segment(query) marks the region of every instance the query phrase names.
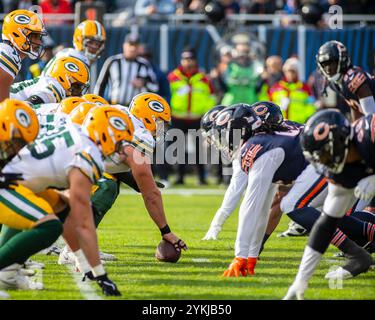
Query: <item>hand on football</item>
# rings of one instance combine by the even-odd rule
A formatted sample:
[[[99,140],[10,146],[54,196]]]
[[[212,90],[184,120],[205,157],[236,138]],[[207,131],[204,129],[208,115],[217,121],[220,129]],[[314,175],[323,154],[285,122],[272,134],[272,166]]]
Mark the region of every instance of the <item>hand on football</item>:
[[[181,251],[181,249],[182,249],[186,251],[188,248],[187,246],[183,240],[178,238],[174,233],[170,232],[168,233],[163,235],[163,239],[173,244],[175,247],[177,251]]]

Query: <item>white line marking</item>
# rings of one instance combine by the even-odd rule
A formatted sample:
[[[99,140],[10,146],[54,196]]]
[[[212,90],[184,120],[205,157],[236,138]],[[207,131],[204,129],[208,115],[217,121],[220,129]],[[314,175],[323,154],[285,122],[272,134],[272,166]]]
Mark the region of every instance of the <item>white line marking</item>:
[[[202,263],[210,262],[210,260],[206,258],[193,258],[192,260],[193,262]]]
[[[75,266],[70,264],[65,265],[69,271],[70,271],[75,282],[81,294],[84,298],[86,300],[103,300],[103,298],[97,294],[96,289],[91,285],[90,280],[82,281],[82,277],[83,277],[81,273],[75,271]]]
[[[220,196],[225,194],[225,190],[219,189],[160,189],[163,195],[177,195],[186,196],[205,195],[203,196],[210,195],[216,195]],[[135,190],[125,189],[121,189],[119,194],[126,195],[139,195],[141,194],[134,191]]]

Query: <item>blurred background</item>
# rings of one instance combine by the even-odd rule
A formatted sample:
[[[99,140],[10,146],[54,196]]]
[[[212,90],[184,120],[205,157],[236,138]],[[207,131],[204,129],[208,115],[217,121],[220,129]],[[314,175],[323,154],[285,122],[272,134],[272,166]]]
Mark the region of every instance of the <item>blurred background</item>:
[[[2,0],[0,4],[1,18],[8,12],[18,8],[37,10],[43,16],[49,35],[45,42],[46,54],[36,63],[29,60],[24,63],[18,81],[35,77],[53,55],[64,47],[71,47],[74,28],[81,21],[87,19],[98,19],[105,27],[107,34],[105,50],[98,62],[91,68],[93,89],[106,58],[125,51],[123,45],[126,35],[133,35],[132,45],[137,49],[137,55],[147,60],[154,72],[159,88],[157,92],[171,102],[172,114],[172,126],[184,130],[199,127],[200,117],[215,104],[251,103],[261,100],[270,100],[280,105],[286,117],[302,123],[319,108],[338,107],[346,114],[348,107],[333,91],[328,89],[316,66],[315,57],[319,47],[328,40],[338,40],[347,45],[353,64],[360,66],[369,73],[374,74],[375,30],[375,1],[371,0],[119,0],[97,1],[52,0],[26,1]],[[223,165],[154,165],[155,172],[166,185],[185,185],[191,181],[195,184],[229,184],[230,175],[223,175]],[[183,106],[176,96],[181,92],[179,75],[181,71],[189,85],[203,88],[201,96]],[[187,135],[187,153],[198,154],[204,146]],[[108,99],[108,87],[103,96]],[[184,179],[193,175],[198,177]]]

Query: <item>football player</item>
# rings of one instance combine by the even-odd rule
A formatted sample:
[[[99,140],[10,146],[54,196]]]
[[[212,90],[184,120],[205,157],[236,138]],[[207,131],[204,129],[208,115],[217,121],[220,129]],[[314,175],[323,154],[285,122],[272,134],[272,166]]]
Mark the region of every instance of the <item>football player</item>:
[[[76,28],[74,32],[73,39],[73,44],[74,48],[66,48],[59,52],[47,65],[43,71],[42,75],[48,72],[54,62],[55,59],[63,57],[73,57],[78,59],[82,62],[89,68],[100,56],[104,49],[105,45],[106,37],[106,33],[104,28],[101,23],[95,20],[85,20],[79,24]]]
[[[91,278],[95,279],[106,295],[121,295],[115,285],[108,277],[100,261],[99,256],[96,232],[92,216],[90,196],[92,185],[96,183],[101,176],[104,166],[102,157],[113,157],[124,142],[132,140],[133,126],[128,116],[117,109],[110,107],[104,108],[94,108],[87,116],[81,128],[72,124],[57,128],[54,132],[41,136],[33,143],[19,152],[19,157],[15,157],[4,167],[3,172],[20,172],[25,180],[19,181],[22,185],[46,199],[52,204],[55,212],[59,212],[59,217],[63,220],[63,215],[69,213],[64,223],[64,237],[77,258],[84,265],[85,271],[91,273]],[[49,188],[64,189],[69,188],[69,207],[65,205],[62,198]],[[18,234],[1,247],[0,251],[16,238]]]
[[[0,102],[9,97],[11,85],[21,69],[21,63],[24,58],[28,57],[33,60],[37,59],[43,54],[42,38],[46,33],[42,20],[36,13],[26,10],[15,10],[6,15],[3,22],[2,31],[2,43],[0,43]]]
[[[235,209],[247,185],[247,174],[241,169],[240,158],[235,158],[232,163],[233,172],[230,184],[227,189],[221,206],[217,211],[203,240],[216,240],[223,225],[228,218]],[[271,130],[278,127],[283,121],[282,112],[278,106],[271,102],[262,101],[251,105],[255,112],[262,120],[263,123],[259,130]],[[207,112],[202,118],[201,123],[201,128],[203,132],[203,136],[206,137],[207,143],[211,142],[212,127],[219,112],[223,110],[226,106],[216,106],[216,107]],[[274,217],[277,213],[280,217],[280,210],[276,210],[279,212],[272,212],[270,216]],[[278,201],[274,203],[273,207],[279,203]],[[264,238],[268,238],[267,234]]]
[[[310,279],[323,254],[326,250],[340,220],[355,201],[356,197],[366,201],[371,200],[375,194],[375,177],[373,173],[375,168],[375,150],[374,145],[375,115],[367,115],[350,124],[346,118],[337,110],[321,110],[309,119],[302,135],[301,144],[307,159],[316,166],[318,171],[323,173],[328,179],[328,194],[323,206],[322,213],[312,229],[309,240],[304,252],[297,276],[283,299],[303,299]],[[343,269],[342,278],[349,276],[348,271]],[[363,255],[363,259],[372,259],[367,257]]]
[[[346,47],[340,42],[332,40],[327,42],[320,47],[316,57],[316,61],[319,69],[327,81],[329,86],[338,94],[343,97],[351,109],[352,118],[355,120],[364,115],[375,113],[375,102],[374,98],[375,90],[375,80],[373,76],[363,70],[359,67],[352,64]]]
[[[154,148],[155,140],[163,139],[163,128],[170,120],[170,108],[168,103],[163,98],[158,95],[153,93],[145,92],[134,97],[128,109],[122,106],[114,106],[129,114],[134,126],[134,137],[132,141],[123,145],[119,158],[114,162],[106,161],[106,171],[95,187],[92,197],[93,208],[95,224],[98,226],[104,216],[109,210],[117,198],[121,181],[131,186],[142,194],[146,208],[152,219],[159,228],[163,238],[175,245],[177,250],[183,249],[187,249],[186,244],[173,233],[168,225],[163,206],[161,194],[154,179],[151,169],[151,161]],[[72,257],[66,247],[59,256],[60,263],[72,263]],[[114,256],[106,254],[101,256],[106,260],[116,260]]]
[[[299,144],[299,138],[301,126],[290,122],[284,122],[277,127],[261,132],[259,126],[249,134],[242,127],[246,119],[253,119],[256,114],[247,104],[238,106],[242,111],[237,111],[230,114],[231,109],[225,109],[219,113],[213,128],[228,134],[235,129],[244,130],[241,134],[241,139],[246,142],[242,145],[241,154],[241,167],[248,175],[248,184],[244,199],[240,208],[240,214],[236,245],[235,259],[228,269],[224,272],[224,276],[235,276],[253,274],[262,243],[265,239],[264,234],[268,217],[268,213],[271,206],[277,183],[287,185],[292,182],[297,181],[292,188],[294,196],[301,196],[301,191],[311,189],[310,186],[315,183],[315,179],[311,179],[311,171],[308,167]],[[234,145],[225,140],[218,143],[221,150],[234,152]],[[345,250],[352,247],[359,247],[347,238]],[[316,192],[309,200],[314,200],[320,192]],[[358,223],[362,228],[362,222],[356,220],[352,223]],[[368,255],[362,248],[361,254]],[[313,224],[313,219],[308,221]],[[240,143],[236,149],[239,150]],[[302,205],[307,206],[308,202]],[[362,268],[358,273],[363,272]],[[368,265],[363,268],[368,269]]]
[[[23,178],[22,174],[14,174],[15,170],[0,173],[2,179],[0,193],[0,205],[1,209],[0,222],[6,226],[24,231],[16,235],[7,243],[0,248],[0,288],[41,289],[42,285],[38,283],[31,283],[22,272],[22,264],[32,255],[53,243],[62,232],[62,226],[52,209],[49,203],[28,188],[17,182]],[[0,150],[0,158],[1,168],[13,161],[20,150],[28,143],[32,142],[38,136],[39,126],[37,116],[31,107],[27,103],[12,99],[5,99],[0,105]]]
[[[86,65],[79,60],[73,57],[63,57],[55,60],[47,72],[43,75],[34,79],[22,81],[11,86],[10,97],[17,99],[27,101],[33,104],[42,104],[59,103],[66,97],[84,95],[88,89],[90,82],[90,75],[89,70]]]

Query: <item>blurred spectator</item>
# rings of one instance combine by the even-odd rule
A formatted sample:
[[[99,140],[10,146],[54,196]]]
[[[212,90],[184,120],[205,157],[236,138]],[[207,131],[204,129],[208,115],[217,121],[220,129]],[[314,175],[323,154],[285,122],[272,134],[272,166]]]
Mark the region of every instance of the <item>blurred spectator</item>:
[[[298,8],[298,0],[286,0],[284,5],[283,10],[286,14],[297,14]]]
[[[299,79],[300,63],[297,58],[293,57],[288,59],[287,59],[283,66],[283,71],[285,78],[272,86],[270,90],[270,96],[271,100],[280,106],[283,111],[284,117],[290,120],[303,123],[317,110],[313,102],[314,101],[311,90],[308,86]]]
[[[48,36],[47,36],[43,38],[43,43],[45,52],[44,53],[38,62],[31,65],[28,70],[26,77],[26,79],[30,79],[34,78],[39,77],[42,71],[47,64],[54,55],[54,50],[55,44],[52,38]]]
[[[150,15],[155,14],[159,14],[163,15],[174,14],[176,11],[176,4],[174,0],[137,0],[136,2],[134,11],[135,15],[140,16]]]
[[[138,56],[138,51],[140,42],[138,36],[134,34],[128,34],[125,38],[123,45],[123,53],[108,57],[102,68],[95,86],[94,93],[103,96],[108,96],[109,101],[113,104],[129,105],[133,97],[139,93],[148,91],[153,92],[157,92],[159,88],[154,71],[148,62],[144,59]],[[108,95],[104,94],[108,91]]]
[[[74,9],[77,2],[82,2],[86,4],[90,4],[95,2],[99,2],[105,4],[106,9],[106,13],[110,13],[114,11],[116,8],[117,7],[116,4],[122,2],[121,0],[82,0],[73,0],[72,2],[71,0],[72,6]],[[131,1],[135,2],[133,0]]]
[[[250,104],[257,101],[256,89],[260,74],[257,70],[257,63],[251,58],[250,49],[250,45],[247,43],[237,43],[232,53],[233,57],[232,61],[228,65],[227,69],[224,76],[224,80],[227,90],[222,100],[222,104],[227,105],[238,103],[246,103]]]
[[[2,0],[0,6],[1,13],[2,12],[7,13],[17,9],[30,9],[30,7],[34,5],[38,5],[38,0],[23,0],[19,1],[15,0]]]
[[[159,86],[159,89],[156,93],[163,97],[165,99],[166,99],[168,103],[170,103],[171,95],[169,82],[166,73],[165,73],[159,68],[157,64],[153,63],[153,56],[152,51],[148,46],[144,44],[140,44],[139,47],[138,52],[139,56],[143,58],[149,62],[156,76],[157,81]]]
[[[267,58],[265,63],[266,67],[265,71],[261,75],[261,77],[258,83],[257,90],[258,96],[258,100],[265,101],[269,101],[269,91],[272,86],[283,78],[282,65],[282,57],[274,55],[276,56],[271,56]]]
[[[171,91],[172,126],[183,131],[186,135],[189,129],[200,130],[200,118],[217,103],[214,95],[213,88],[207,76],[199,69],[195,50],[191,48],[185,48],[181,55],[180,65],[167,76],[170,83]],[[194,141],[195,146],[196,162],[198,167],[199,183],[207,185],[205,169],[204,165],[199,163],[199,155],[202,150],[202,144],[198,141]],[[186,164],[178,164],[178,179],[175,184],[183,184]]]
[[[248,0],[244,5],[242,10],[246,13],[253,14],[274,14],[276,10],[280,9],[276,6],[276,4],[274,0],[251,0],[253,1]]]
[[[227,69],[227,67],[232,58],[231,53],[231,47],[229,46],[223,46],[219,51],[219,61],[217,65],[211,70],[210,75],[210,79],[214,89],[214,91],[218,101],[221,101],[227,89],[227,88],[224,81],[224,76]]]
[[[40,5],[43,14],[64,14],[73,13],[73,10],[69,1],[65,0],[42,0],[40,1]],[[44,19],[45,23],[48,24],[59,24],[68,23],[69,21],[70,20],[66,20]]]
[[[202,13],[204,12],[204,8],[209,1],[207,0],[177,0],[177,8],[176,13],[179,14],[198,13]]]

